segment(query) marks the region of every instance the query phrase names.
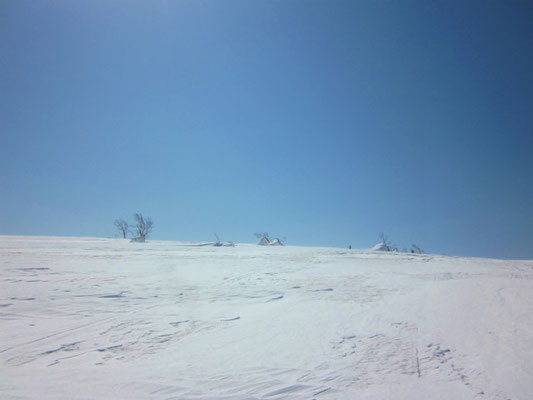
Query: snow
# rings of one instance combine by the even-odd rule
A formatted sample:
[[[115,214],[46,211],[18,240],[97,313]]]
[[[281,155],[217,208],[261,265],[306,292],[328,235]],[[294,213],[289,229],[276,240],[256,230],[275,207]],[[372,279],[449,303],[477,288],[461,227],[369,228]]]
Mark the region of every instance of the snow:
[[[269,239],[266,237],[261,237],[260,242],[259,240],[258,245],[269,245],[270,243]]]
[[[385,243],[381,242],[379,243],[378,243],[374,246],[370,249],[372,250],[375,251],[385,251],[387,252],[391,250],[389,248]]]
[[[207,246],[196,243],[152,241],[137,243],[116,239],[28,237],[1,236],[0,241],[0,398],[19,399],[480,399],[533,399],[533,261],[510,261],[340,249],[236,244],[234,248]]]

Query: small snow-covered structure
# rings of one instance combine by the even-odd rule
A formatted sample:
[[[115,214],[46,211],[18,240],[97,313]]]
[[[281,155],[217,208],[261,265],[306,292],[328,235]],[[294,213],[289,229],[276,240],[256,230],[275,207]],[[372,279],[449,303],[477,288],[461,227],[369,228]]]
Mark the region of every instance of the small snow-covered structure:
[[[390,251],[390,247],[385,243],[381,242],[371,248],[372,251]]]
[[[144,243],[145,241],[145,236],[138,236],[140,237],[133,238],[129,241],[131,242],[135,242]]]
[[[266,236],[264,236],[259,240],[258,245],[270,245],[270,241],[269,240]]]
[[[270,243],[271,246],[283,246],[283,243],[279,240],[281,239],[277,238],[275,239],[271,242]]]

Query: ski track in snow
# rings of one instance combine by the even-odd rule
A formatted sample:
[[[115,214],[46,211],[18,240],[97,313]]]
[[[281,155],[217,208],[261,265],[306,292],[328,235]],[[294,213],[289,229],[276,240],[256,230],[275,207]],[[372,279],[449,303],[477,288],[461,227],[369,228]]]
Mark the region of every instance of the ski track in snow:
[[[533,355],[533,262],[385,253],[341,249],[240,245],[228,248],[169,242],[134,243],[113,239],[25,237],[2,236],[0,240],[0,398],[29,399],[124,399],[384,399],[533,399],[533,366],[530,360]]]

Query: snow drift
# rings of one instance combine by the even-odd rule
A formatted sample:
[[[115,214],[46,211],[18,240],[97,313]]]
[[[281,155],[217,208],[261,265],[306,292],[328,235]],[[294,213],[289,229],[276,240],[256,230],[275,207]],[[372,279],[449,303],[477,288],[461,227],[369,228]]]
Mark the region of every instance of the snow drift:
[[[389,246],[382,242],[380,242],[371,248],[372,251],[384,251],[389,252],[390,250]]]
[[[268,238],[266,237],[261,237],[261,238],[258,243],[258,245],[270,245],[270,242]]]

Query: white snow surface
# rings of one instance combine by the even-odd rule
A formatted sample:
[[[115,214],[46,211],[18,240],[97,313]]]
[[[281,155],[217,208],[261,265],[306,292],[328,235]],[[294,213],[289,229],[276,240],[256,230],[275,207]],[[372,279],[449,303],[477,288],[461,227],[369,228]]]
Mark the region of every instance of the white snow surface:
[[[200,246],[194,243],[154,241],[138,243],[115,239],[0,236],[0,399],[413,399],[533,399],[533,261],[513,261],[291,246],[276,247],[238,244],[234,247]]]
[[[382,242],[378,243],[369,250],[376,251],[390,251],[389,247],[388,247],[385,243]]]

